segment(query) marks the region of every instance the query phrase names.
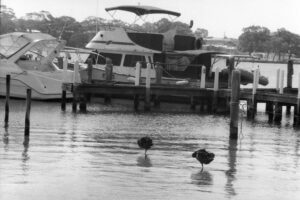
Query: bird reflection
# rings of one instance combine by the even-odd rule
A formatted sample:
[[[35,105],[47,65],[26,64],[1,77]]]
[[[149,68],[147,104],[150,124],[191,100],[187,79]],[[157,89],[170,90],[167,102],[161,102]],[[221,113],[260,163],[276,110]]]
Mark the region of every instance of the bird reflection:
[[[144,167],[152,167],[152,164],[150,159],[149,156],[144,157],[146,156],[139,156],[137,159],[137,166]]]
[[[211,174],[209,173],[211,172],[205,171],[200,170],[196,173],[191,174],[192,183],[198,185],[205,186],[205,185],[209,186],[207,185],[212,185],[213,183],[213,179]]]

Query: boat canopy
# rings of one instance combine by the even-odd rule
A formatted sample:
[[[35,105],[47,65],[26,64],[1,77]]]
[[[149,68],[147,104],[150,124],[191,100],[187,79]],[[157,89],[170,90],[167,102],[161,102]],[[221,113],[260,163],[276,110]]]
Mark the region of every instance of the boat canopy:
[[[107,8],[105,9],[107,12],[110,11],[119,10],[131,12],[139,16],[150,14],[165,14],[172,15],[178,17],[181,15],[180,13],[163,9],[157,8],[158,7],[148,6],[143,6],[139,5],[135,6],[129,5],[123,5],[125,6],[120,6]]]

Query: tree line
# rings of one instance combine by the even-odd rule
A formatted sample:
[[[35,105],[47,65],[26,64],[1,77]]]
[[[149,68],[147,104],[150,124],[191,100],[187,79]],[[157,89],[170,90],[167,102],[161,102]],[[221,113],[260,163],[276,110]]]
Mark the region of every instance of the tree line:
[[[189,35],[193,35],[197,37],[208,37],[208,30],[201,28],[197,28],[194,32],[190,29],[190,25],[179,21],[172,22],[165,18],[153,23],[147,22],[141,25],[135,24],[128,24],[120,20],[109,20],[98,17],[91,16],[80,22],[76,21],[73,17],[68,16],[54,17],[49,12],[45,11],[27,13],[25,17],[21,18],[16,17],[13,9],[9,8],[2,4],[0,16],[0,34],[18,31],[25,32],[36,30],[67,41],[67,45],[69,46],[82,48],[92,39],[98,30],[104,27],[115,26],[119,26],[140,31],[162,33],[176,27],[177,34]],[[250,54],[253,52],[264,52],[268,54],[273,53],[273,55],[281,56],[288,54],[300,57],[300,36],[289,31],[283,28],[279,29],[275,32],[271,32],[268,28],[259,26],[250,26],[243,29],[243,33],[239,36],[238,41],[237,48],[239,52],[246,52]]]

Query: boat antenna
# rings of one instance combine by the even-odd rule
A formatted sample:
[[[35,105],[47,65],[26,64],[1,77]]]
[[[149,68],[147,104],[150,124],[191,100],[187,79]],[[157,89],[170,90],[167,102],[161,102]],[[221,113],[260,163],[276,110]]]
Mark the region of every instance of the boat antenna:
[[[98,31],[98,12],[99,8],[98,10],[99,6],[99,0],[95,0],[97,1],[96,12],[96,34]]]

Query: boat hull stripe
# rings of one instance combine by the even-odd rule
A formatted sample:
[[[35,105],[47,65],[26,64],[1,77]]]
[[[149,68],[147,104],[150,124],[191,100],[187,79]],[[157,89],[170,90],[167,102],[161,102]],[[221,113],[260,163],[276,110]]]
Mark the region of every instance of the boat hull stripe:
[[[108,41],[102,41],[94,40],[96,41],[91,41],[91,43],[101,43],[109,45],[110,44],[127,45],[136,45],[133,43],[126,42],[122,42]]]

